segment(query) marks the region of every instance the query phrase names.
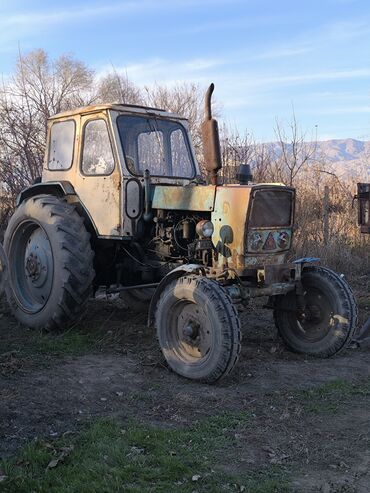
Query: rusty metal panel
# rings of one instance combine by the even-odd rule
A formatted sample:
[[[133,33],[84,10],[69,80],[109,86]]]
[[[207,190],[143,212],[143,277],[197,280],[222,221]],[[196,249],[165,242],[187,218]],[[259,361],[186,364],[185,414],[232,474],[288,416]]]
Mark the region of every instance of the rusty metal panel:
[[[83,147],[84,127],[88,121],[95,119],[104,119],[106,122],[111,144],[113,140],[111,130],[106,112],[103,112],[81,117],[81,123],[78,156],[76,164],[76,178],[74,183],[76,192],[89,213],[96,227],[99,236],[110,237],[116,237],[121,236],[121,174],[114,146],[112,148],[115,164],[115,168],[111,174],[102,176],[98,175],[84,175],[81,168],[82,154]]]
[[[155,209],[178,210],[199,211],[213,211],[216,188],[215,186],[199,186],[193,185],[181,187],[175,186],[155,185],[152,200],[152,207]]]
[[[254,254],[245,254],[245,263],[246,267],[259,267],[272,264],[280,264],[286,262],[287,252],[279,252],[279,253],[258,255]]]
[[[46,153],[42,177],[42,182],[55,181],[69,181],[73,186],[81,202],[88,212],[98,235],[104,237],[114,237],[121,236],[122,232],[121,215],[121,174],[115,146],[111,146],[115,162],[115,168],[111,174],[102,176],[96,175],[83,175],[81,168],[81,158],[83,142],[83,127],[85,123],[91,119],[104,119],[107,124],[108,131],[110,135],[111,144],[114,142],[106,111],[98,112],[97,106],[94,113],[80,117],[77,109],[74,118],[76,126],[73,161],[71,168],[64,170],[50,170],[47,165],[48,161],[48,152]],[[54,120],[49,120],[48,137],[48,142],[50,139],[50,128]],[[59,116],[60,121],[71,118],[68,112],[63,118]]]
[[[214,233],[212,237],[213,243],[218,253],[217,267],[221,268],[226,266],[240,271],[245,269],[245,238],[247,215],[251,188],[247,186],[231,185],[226,186],[217,187],[215,205],[211,218],[214,225]]]
[[[291,228],[270,226],[272,227],[248,230],[248,212],[252,195],[256,186],[229,185],[221,187],[217,187],[214,212],[212,214],[212,220],[215,229],[212,239],[219,257],[213,265],[217,268],[234,268],[239,275],[244,275],[251,268],[256,268],[266,265],[284,263],[291,244],[292,234]],[[273,188],[270,184],[266,189]]]

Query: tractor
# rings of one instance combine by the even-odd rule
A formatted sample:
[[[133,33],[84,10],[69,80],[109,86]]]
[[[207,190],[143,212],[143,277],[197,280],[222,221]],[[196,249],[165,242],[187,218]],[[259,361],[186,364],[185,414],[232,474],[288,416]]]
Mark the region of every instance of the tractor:
[[[267,306],[273,310],[275,324],[284,343],[293,351],[323,357],[331,356],[346,348],[351,341],[356,325],[356,304],[351,290],[343,277],[313,262],[319,259],[304,258],[286,262],[291,253],[294,227],[295,189],[281,184],[265,183],[253,184],[249,165],[240,165],[234,184],[222,184],[219,174],[222,164],[217,121],[212,117],[211,98],[214,88],[212,83],[205,96],[205,117],[202,130],[206,177],[202,175],[192,144],[187,119],[162,109],[124,104],[108,104],[84,107],[52,116],[49,120],[42,178],[19,194],[15,211],[7,226],[4,245],[9,267],[9,281],[6,286],[12,310],[18,321],[30,327],[51,330],[63,328],[79,317],[92,294],[103,288],[109,293],[120,293],[130,308],[147,311],[149,327],[155,327],[160,347],[170,368],[182,376],[202,382],[213,383],[231,372],[237,361],[241,346],[241,329],[238,311],[256,297],[267,297]]]

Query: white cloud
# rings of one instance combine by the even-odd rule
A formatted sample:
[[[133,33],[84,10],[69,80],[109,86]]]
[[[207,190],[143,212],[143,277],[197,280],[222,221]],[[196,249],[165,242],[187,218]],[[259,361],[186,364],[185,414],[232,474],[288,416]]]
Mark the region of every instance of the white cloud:
[[[129,16],[152,16],[161,12],[169,12],[173,11],[178,12],[184,9],[189,9],[208,5],[213,8],[223,5],[231,6],[243,2],[243,0],[135,0],[124,0],[116,2],[109,2],[86,6],[87,2],[79,4],[77,3],[76,7],[69,9],[64,9],[52,8],[40,10],[30,8],[28,11],[22,11],[17,13],[4,11],[0,13],[0,51],[11,51],[15,48],[9,46],[17,40],[22,40],[23,45],[24,39],[33,34],[38,34],[41,26],[44,29],[53,28],[57,25],[67,24],[74,24],[84,21],[89,22],[96,18],[100,20],[110,18],[114,16],[125,15],[125,22]],[[159,32],[166,32],[166,29]]]
[[[254,60],[275,59],[289,57],[300,56],[313,50],[313,48],[308,46],[294,47],[294,48],[289,46],[285,47],[277,48],[260,52],[250,58],[250,60]]]
[[[332,70],[301,73],[293,73],[286,75],[272,75],[246,70],[239,66],[229,67],[225,72],[225,66],[232,65],[233,61],[222,57],[212,59],[194,58],[173,61],[168,59],[160,58],[151,59],[138,63],[129,63],[122,67],[114,67],[119,72],[125,73],[137,83],[164,82],[175,79],[179,80],[188,79],[195,80],[212,77],[234,83],[230,87],[252,88],[273,87],[280,85],[291,85],[308,84],[322,81],[365,78],[370,77],[370,68],[362,68],[339,70]],[[105,66],[98,72],[103,75],[111,70],[111,67]]]
[[[245,87],[276,87],[276,85],[295,85],[306,84],[324,81],[333,80],[353,79],[370,77],[370,69],[366,68],[360,68],[356,69],[336,70],[293,74],[273,76],[265,76],[262,74],[240,74],[242,80],[241,84]]]
[[[119,67],[115,66],[114,70],[125,75],[135,83],[141,85],[151,85],[157,83],[165,83],[169,85],[179,82],[190,81],[194,82],[203,80],[209,73],[210,69],[222,66],[224,62],[220,59],[209,59],[193,58],[184,60],[176,61],[160,58],[155,58],[139,63],[128,63],[127,65]],[[98,72],[97,77],[99,78],[112,71],[113,66],[103,66]]]
[[[309,109],[302,111],[306,114],[314,114],[319,116],[334,115],[369,114],[370,112],[370,106],[364,105],[357,106],[346,106],[319,108],[313,109]]]
[[[269,26],[281,22],[284,16],[270,15],[266,15],[260,16],[256,15],[242,16],[237,16],[229,18],[225,18],[198,23],[200,24],[189,25],[182,27],[177,26],[175,32],[179,35],[189,35],[212,31],[220,32],[227,30],[249,29],[257,27]],[[173,31],[169,31],[171,35]],[[164,32],[165,36],[168,32]]]
[[[115,14],[127,14],[150,13],[154,11],[163,10],[167,11],[206,5],[240,3],[240,0],[155,0],[126,0],[124,1],[107,3],[106,5],[91,5],[87,7],[82,4],[72,9],[67,9],[31,10],[27,12],[12,14],[3,14],[0,19],[0,26],[3,27],[11,26],[12,28],[26,26],[30,29],[36,28],[34,25],[62,23],[68,21],[73,21],[77,22],[86,18],[107,16]]]

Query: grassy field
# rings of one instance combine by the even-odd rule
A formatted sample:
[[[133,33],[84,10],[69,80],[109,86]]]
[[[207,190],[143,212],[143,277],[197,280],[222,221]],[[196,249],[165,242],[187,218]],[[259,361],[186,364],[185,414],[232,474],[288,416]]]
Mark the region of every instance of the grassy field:
[[[268,465],[260,470],[252,473],[228,473],[219,466],[219,457],[224,454],[232,457],[234,445],[233,430],[248,419],[247,415],[230,415],[226,414],[202,422],[188,429],[165,429],[146,425],[133,421],[124,425],[112,420],[96,421],[80,434],[54,442],[40,441],[28,446],[14,459],[3,462],[3,474],[9,478],[3,482],[2,491],[12,493],[17,491],[27,493],[32,491],[61,493],[84,492],[89,493],[116,492],[120,491],[136,493],[146,491],[150,492],[237,491],[246,491],[258,493],[291,492],[286,474],[281,467]]]
[[[151,426],[130,418],[126,424],[113,419],[100,419],[84,426],[84,430],[79,433],[68,433],[58,439],[40,439],[24,447],[15,457],[2,461],[0,491],[8,493],[22,493],[37,492],[64,493],[143,492],[193,492],[220,491],[260,493],[291,492],[295,470],[283,465],[284,457],[279,457],[259,469],[249,472],[236,469],[232,472],[225,470],[223,456],[231,459],[238,449],[238,430],[244,429],[253,419],[250,412],[241,412],[237,414],[226,413],[201,421],[190,427],[177,429]],[[366,405],[370,400],[370,379],[358,385],[351,384],[342,380],[336,380],[322,386],[298,392],[290,398],[301,404],[305,414],[313,413],[319,417],[341,413],[355,398],[366,399]],[[280,406],[279,400],[270,395],[270,406]]]
[[[115,302],[92,304],[85,318],[71,330],[53,334],[30,331],[18,325],[4,309],[0,318],[0,332],[3,343],[0,354],[0,493],[21,493],[212,492],[283,493],[294,492],[366,493],[370,478],[370,375],[368,351],[349,350],[343,356],[329,360],[310,359],[289,353],[274,336],[269,312],[250,311],[243,319],[244,336],[242,357],[233,375],[216,386],[205,386],[179,378],[166,368],[152,333],[145,326],[145,316],[132,314]]]

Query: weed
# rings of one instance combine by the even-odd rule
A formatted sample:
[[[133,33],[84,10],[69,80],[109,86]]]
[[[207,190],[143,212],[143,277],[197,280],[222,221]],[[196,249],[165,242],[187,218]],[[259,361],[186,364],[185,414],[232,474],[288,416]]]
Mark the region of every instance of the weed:
[[[202,421],[188,429],[165,429],[146,425],[131,421],[124,427],[116,421],[108,420],[96,422],[72,441],[64,439],[57,441],[52,444],[39,441],[26,447],[17,459],[4,461],[2,467],[4,475],[8,478],[0,486],[2,493],[28,493],[32,491],[43,493],[96,493],[123,492],[127,493],[152,492],[204,492],[213,491],[261,493],[286,492],[290,491],[289,482],[284,472],[276,466],[268,466],[262,470],[250,472],[244,470],[234,474],[227,474],[218,463],[220,451],[234,463],[233,451],[234,441],[232,430],[249,419],[248,413],[236,415],[225,414]],[[61,455],[61,449],[70,451],[68,455]],[[57,464],[52,469],[48,464]]]
[[[315,413],[336,414],[342,410],[344,404],[354,396],[370,396],[370,381],[366,380],[355,384],[340,379],[336,379],[321,386],[306,390],[301,391],[297,393],[296,397],[301,400],[306,411]]]

